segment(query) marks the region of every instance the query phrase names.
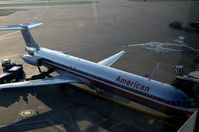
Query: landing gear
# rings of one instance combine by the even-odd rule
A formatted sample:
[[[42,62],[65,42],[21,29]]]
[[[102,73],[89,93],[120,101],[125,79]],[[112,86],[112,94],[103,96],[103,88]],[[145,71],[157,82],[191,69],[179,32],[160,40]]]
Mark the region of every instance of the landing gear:
[[[46,71],[42,72],[40,67],[38,65],[38,68],[39,72],[45,76],[46,77],[50,77],[48,78],[52,77],[50,74],[55,71],[53,68],[47,68],[49,69],[45,72]]]
[[[40,73],[41,74],[34,75],[30,78],[29,78],[25,80],[30,80],[43,79],[47,77],[49,78],[53,77],[50,75],[53,71],[54,73],[54,69],[50,68],[46,71],[42,71],[40,67],[38,65],[38,69]]]
[[[98,87],[91,85],[87,85],[88,87],[94,90],[98,93],[100,94],[104,92],[104,90]]]
[[[40,73],[42,73],[40,66],[37,67]]]

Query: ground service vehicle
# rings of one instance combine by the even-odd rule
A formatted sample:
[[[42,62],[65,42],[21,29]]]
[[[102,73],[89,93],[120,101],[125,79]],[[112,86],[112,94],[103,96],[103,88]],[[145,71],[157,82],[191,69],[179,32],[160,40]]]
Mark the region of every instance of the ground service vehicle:
[[[25,78],[25,73],[24,73],[22,64],[20,64],[10,63],[12,62],[8,59],[4,59],[2,62],[3,74],[0,75],[0,84],[10,83],[14,82],[18,82],[24,80]]]

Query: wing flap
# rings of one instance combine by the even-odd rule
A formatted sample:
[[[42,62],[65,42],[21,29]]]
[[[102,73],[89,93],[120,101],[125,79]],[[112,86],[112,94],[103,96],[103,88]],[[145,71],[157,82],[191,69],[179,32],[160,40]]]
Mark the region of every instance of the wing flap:
[[[125,54],[125,51],[120,51],[120,52],[114,55],[99,62],[97,63],[99,64],[107,66],[109,66],[109,67],[113,65],[121,56]]]
[[[70,77],[66,77],[58,76],[57,77],[47,78],[45,79],[35,80],[20,82],[13,83],[3,84],[0,85],[0,89],[18,88],[28,87],[41,86],[52,85],[59,84],[74,83],[80,83],[81,81],[75,78]]]

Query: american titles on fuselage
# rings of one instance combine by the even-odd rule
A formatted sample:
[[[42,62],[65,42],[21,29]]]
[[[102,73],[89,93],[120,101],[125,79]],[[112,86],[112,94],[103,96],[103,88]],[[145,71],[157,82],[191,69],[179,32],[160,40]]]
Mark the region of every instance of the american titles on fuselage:
[[[115,80],[115,81],[120,83],[121,84],[125,85],[132,88],[147,92],[149,92],[150,88],[149,86],[144,86],[146,85],[140,84],[140,83],[136,81],[132,81],[125,79],[120,76],[118,76]]]

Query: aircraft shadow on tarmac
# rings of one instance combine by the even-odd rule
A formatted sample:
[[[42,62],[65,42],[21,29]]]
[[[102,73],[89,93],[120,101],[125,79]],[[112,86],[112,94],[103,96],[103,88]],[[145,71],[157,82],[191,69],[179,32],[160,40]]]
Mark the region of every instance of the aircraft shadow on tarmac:
[[[1,102],[0,100],[0,106],[7,107],[8,107],[14,103],[17,102],[19,102],[20,98],[20,96],[26,97],[28,95],[21,95],[17,89],[8,89],[4,90],[1,90],[0,93],[0,98]]]
[[[44,87],[34,87],[30,88],[12,89],[0,90],[0,99],[3,101],[0,101],[0,106],[8,107],[16,102],[22,101],[21,99],[29,105],[28,95],[34,96],[48,107],[52,108],[50,111],[39,114],[36,109],[36,114],[30,117],[25,118],[18,121],[13,121],[14,123],[4,127],[0,127],[0,131],[7,131],[7,132],[32,130],[41,128],[52,127],[53,131],[81,131],[77,123],[79,121],[85,121],[94,123],[88,127],[85,131],[99,131],[99,123],[101,128],[109,128],[112,124],[98,119],[104,119],[107,115],[107,110],[104,108],[108,109],[110,115],[111,115],[113,107],[109,104],[104,103],[100,105],[93,103],[96,100],[90,101],[89,95],[81,92],[76,92],[68,90],[61,92],[59,88],[60,86],[48,86]],[[102,113],[106,113],[106,116],[99,114],[99,110],[98,112],[93,111],[93,109],[101,109]],[[79,102],[81,96],[86,97]],[[81,102],[87,102],[82,104]],[[57,125],[63,125],[61,127]],[[67,84],[66,86],[71,86]]]

